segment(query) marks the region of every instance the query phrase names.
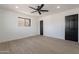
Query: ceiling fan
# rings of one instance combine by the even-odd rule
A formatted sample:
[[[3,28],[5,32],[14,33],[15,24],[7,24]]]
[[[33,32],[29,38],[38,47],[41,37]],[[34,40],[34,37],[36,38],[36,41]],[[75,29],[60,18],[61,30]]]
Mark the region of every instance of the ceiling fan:
[[[28,7],[34,10],[34,11],[30,13],[33,13],[38,12],[40,16],[41,14],[41,12],[48,12],[48,10],[42,10],[42,9],[44,6],[44,4],[39,5],[41,6],[37,6],[37,8],[32,7]]]

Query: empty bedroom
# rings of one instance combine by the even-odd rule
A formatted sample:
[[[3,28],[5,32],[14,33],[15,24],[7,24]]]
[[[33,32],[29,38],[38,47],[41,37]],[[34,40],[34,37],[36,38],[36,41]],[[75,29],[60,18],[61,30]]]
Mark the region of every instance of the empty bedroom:
[[[79,15],[79,4],[0,4],[0,54],[79,54],[79,37],[78,33],[79,35],[78,29],[79,17],[78,19]]]

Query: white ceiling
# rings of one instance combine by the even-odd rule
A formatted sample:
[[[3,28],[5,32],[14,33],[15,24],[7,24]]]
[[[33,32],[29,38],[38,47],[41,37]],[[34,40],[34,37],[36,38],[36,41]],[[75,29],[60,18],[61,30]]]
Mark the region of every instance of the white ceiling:
[[[29,6],[36,7],[40,4],[0,4],[0,8],[4,9],[11,10],[22,13],[29,15],[37,16],[41,16],[36,12],[34,13],[30,13],[35,10],[29,8]],[[50,11],[49,12],[45,12],[41,14],[44,15],[56,13],[64,11],[75,8],[79,7],[79,5],[77,4],[45,4],[45,6],[41,9],[45,9]],[[57,6],[60,6],[59,10],[58,8],[57,10]],[[16,8],[17,5],[19,8]]]

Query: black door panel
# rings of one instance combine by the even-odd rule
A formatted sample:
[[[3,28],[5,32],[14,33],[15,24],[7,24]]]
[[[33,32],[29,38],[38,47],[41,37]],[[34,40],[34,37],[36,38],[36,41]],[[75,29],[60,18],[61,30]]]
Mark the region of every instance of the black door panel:
[[[43,21],[40,21],[40,35],[43,35]]]
[[[66,16],[65,19],[65,40],[69,40],[78,42],[78,14],[76,14],[74,15]]]

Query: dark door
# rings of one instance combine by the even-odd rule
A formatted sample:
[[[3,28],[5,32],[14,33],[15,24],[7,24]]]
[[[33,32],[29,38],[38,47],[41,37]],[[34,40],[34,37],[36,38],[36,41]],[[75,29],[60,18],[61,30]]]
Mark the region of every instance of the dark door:
[[[40,35],[43,35],[43,21],[40,21]]]
[[[78,14],[74,14],[76,15],[70,15],[65,17],[65,40],[69,40],[78,42]]]

